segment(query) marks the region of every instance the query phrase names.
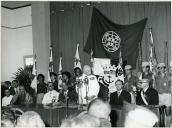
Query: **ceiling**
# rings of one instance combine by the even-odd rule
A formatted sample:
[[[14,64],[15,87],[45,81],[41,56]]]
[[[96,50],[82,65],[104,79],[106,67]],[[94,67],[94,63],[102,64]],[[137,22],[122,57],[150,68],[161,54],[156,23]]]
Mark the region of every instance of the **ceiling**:
[[[19,7],[28,5],[32,3],[31,1],[1,1],[1,6],[2,6],[13,9],[14,8],[18,8]]]

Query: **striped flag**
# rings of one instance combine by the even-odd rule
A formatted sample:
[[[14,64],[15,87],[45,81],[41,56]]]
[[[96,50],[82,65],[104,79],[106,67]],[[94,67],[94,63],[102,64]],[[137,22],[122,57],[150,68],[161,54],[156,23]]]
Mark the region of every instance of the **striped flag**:
[[[36,56],[35,54],[34,60],[32,74],[34,75],[34,79],[32,81],[31,86],[35,91],[36,93],[37,91],[37,76],[36,63]]]
[[[150,32],[149,33],[150,37],[149,50],[149,55],[150,53],[149,57],[150,69],[150,71],[155,71],[155,68],[157,64],[157,60],[155,52],[154,40],[153,39],[152,28],[150,28]]]
[[[58,88],[61,89],[63,88],[61,87],[62,81],[62,57],[60,57],[59,66],[58,79]]]
[[[81,69],[82,69],[81,66],[79,52],[79,44],[77,44],[76,54],[75,55],[74,68],[79,67]]]
[[[50,76],[50,72],[53,72],[53,61],[52,50],[52,46],[50,46],[50,51],[49,62],[48,75],[48,82],[50,82],[51,81]]]
[[[124,76],[123,67],[122,69],[123,63],[121,50],[120,48],[119,56],[119,60],[117,68],[117,75],[118,79],[122,80],[123,82],[124,80]]]

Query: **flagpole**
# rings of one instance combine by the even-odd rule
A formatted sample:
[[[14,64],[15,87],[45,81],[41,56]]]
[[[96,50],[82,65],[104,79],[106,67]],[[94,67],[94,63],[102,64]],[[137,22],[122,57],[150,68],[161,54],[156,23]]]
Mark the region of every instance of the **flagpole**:
[[[167,41],[164,41],[165,42],[165,51],[164,52],[166,52],[164,53],[165,54],[164,56],[165,62],[167,64],[167,72],[169,73],[169,68],[168,68],[168,45],[167,46],[168,42]],[[166,54],[165,53],[166,53]],[[165,59],[166,58],[166,59]]]

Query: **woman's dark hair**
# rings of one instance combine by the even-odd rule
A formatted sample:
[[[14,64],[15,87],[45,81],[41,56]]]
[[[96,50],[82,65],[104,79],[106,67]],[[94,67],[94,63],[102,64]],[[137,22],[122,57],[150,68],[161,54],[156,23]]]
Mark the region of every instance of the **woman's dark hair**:
[[[43,77],[42,78],[44,82],[45,76],[42,74],[38,74],[37,79],[37,81],[39,77]]]
[[[62,75],[66,75],[70,80],[71,75],[70,72],[64,71],[66,72],[62,72]]]
[[[78,67],[76,67],[75,69],[74,67],[74,71],[75,73],[77,69],[81,71],[82,70]]]

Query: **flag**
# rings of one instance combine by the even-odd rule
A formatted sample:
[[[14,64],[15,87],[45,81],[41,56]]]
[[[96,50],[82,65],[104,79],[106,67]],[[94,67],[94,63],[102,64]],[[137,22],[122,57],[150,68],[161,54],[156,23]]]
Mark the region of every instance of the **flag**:
[[[119,52],[119,60],[117,68],[117,78],[123,81],[124,83],[124,74],[122,66],[123,66],[123,63],[121,49]]]
[[[76,54],[75,55],[74,68],[79,67],[81,69],[82,69],[81,66],[79,52],[79,44],[77,44]]]
[[[168,62],[168,48],[167,41],[165,41],[164,44],[164,62],[167,68],[167,73],[169,73]]]
[[[149,34],[150,38],[149,45],[149,55],[150,53],[149,57],[150,69],[150,71],[155,71],[155,68],[157,64],[157,60],[156,56],[154,43],[152,31],[152,28],[150,28]]]
[[[61,85],[62,83],[62,57],[60,57],[59,66],[58,79],[58,89],[62,89]]]
[[[136,66],[136,62],[138,55],[138,50],[139,52],[138,46],[141,41],[144,29],[146,24],[147,18],[144,19],[136,23],[128,25],[121,25],[114,23],[111,21],[98,10],[94,7],[93,10],[92,15],[91,24],[88,37],[84,50],[86,53],[90,54],[91,50],[93,50],[93,57],[96,58],[109,58],[113,60],[118,60],[119,54],[119,48],[120,46],[122,51],[124,61],[127,61],[127,64],[131,64],[134,69]]]
[[[33,66],[32,73],[34,76],[34,78],[31,83],[31,87],[35,90],[36,93],[37,91],[37,76],[36,63],[36,56],[35,54]]]
[[[50,45],[50,51],[49,62],[48,75],[48,82],[50,82],[51,81],[50,76],[50,72],[53,72],[53,60],[52,51],[52,47]]]

